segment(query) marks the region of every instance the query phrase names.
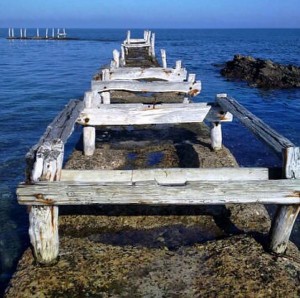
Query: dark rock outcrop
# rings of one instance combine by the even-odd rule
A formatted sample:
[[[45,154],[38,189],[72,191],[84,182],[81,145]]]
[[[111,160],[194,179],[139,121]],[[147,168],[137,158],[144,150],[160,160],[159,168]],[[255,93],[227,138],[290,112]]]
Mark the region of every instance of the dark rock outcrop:
[[[271,60],[267,60],[257,59],[249,56],[235,55],[233,60],[226,63],[225,67],[221,70],[221,74],[227,78],[236,79],[247,81],[250,86],[267,89],[292,88],[296,87],[300,87],[300,67],[289,65],[284,65],[272,62]]]

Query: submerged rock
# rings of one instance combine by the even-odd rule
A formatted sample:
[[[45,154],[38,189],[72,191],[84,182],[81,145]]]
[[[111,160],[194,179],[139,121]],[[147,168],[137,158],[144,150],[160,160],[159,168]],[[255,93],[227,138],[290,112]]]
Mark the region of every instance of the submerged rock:
[[[295,66],[291,65],[284,65],[276,63],[270,60],[257,59],[249,56],[235,55],[233,60],[227,62],[225,66],[221,71],[222,75],[228,78],[242,80],[248,82],[249,85],[260,88],[269,89],[292,88],[296,87],[300,87],[300,67]]]

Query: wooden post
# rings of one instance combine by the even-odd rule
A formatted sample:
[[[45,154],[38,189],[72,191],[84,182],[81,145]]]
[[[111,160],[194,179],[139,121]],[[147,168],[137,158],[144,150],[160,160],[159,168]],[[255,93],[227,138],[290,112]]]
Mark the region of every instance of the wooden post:
[[[91,156],[94,154],[95,148],[96,134],[96,130],[94,126],[84,126],[83,129],[83,147],[84,155],[87,156]],[[86,91],[84,100],[85,108],[91,108],[95,106],[95,104],[93,96],[93,92],[87,92]]]
[[[14,37],[14,28],[12,28],[11,31],[11,37]]]
[[[119,51],[115,49],[114,51],[113,49],[113,59],[115,63],[115,67],[118,68],[119,68],[120,64],[120,63],[119,59],[120,55]]]
[[[28,37],[26,35],[26,33],[27,29],[25,27],[24,32],[24,38]]]
[[[122,66],[125,66],[126,65],[125,56],[125,49],[123,45],[121,47],[121,58]]]
[[[20,28],[20,37],[23,38],[23,35],[22,28]]]
[[[37,37],[39,37],[39,28],[37,28]]]
[[[183,61],[180,60],[176,61],[175,69],[176,71],[180,71],[182,66],[182,62]]]
[[[129,44],[130,44],[130,40],[131,34],[130,30],[128,30],[127,33],[126,43]]]
[[[166,52],[164,49],[161,49],[161,54],[162,62],[162,66],[163,68],[167,68]]]
[[[84,155],[87,156],[91,156],[94,154],[95,148],[96,130],[94,126],[86,126],[83,128],[84,148]]]
[[[299,213],[300,209],[300,205],[286,205],[279,207],[275,216],[273,220],[272,225],[270,232],[271,241],[270,244],[270,249],[274,252],[280,254],[285,253],[287,246],[293,227],[295,221]],[[300,147],[289,147],[283,150],[283,166],[285,178],[292,179],[300,179]],[[300,193],[295,193],[295,196],[300,196]]]
[[[32,245],[34,255],[38,263],[48,265],[56,262],[57,260],[59,249],[58,220],[58,206],[31,206],[29,214],[29,231],[30,241]],[[63,161],[64,149],[64,143],[60,140],[54,140],[51,142],[46,142],[40,146],[36,154],[36,159],[32,171],[32,182],[41,181],[56,181],[60,180]],[[44,200],[43,195],[37,195],[37,200]]]
[[[8,28],[8,36],[10,39],[11,35],[11,28]]]
[[[149,31],[148,30],[144,30],[144,38],[145,42],[147,42]]]
[[[46,33],[45,36],[47,40],[48,38],[48,28],[46,28]]]
[[[155,57],[155,33],[152,33],[151,42],[150,51],[150,55],[153,57]]]
[[[284,164],[284,168],[285,178],[292,179],[300,179],[300,147],[289,147],[284,150],[283,154]]]
[[[54,28],[52,28],[52,38],[56,37],[55,36]]]
[[[196,74],[189,74],[188,77],[188,82],[194,83],[196,80]]]
[[[103,92],[101,93],[102,103],[105,104],[110,104],[110,92]]]
[[[222,135],[221,124],[218,122],[214,122],[213,124],[212,122],[211,133],[211,145],[213,150],[216,151],[221,150],[222,148]]]
[[[102,72],[102,81],[106,81],[110,80],[110,74],[109,69],[103,69]]]

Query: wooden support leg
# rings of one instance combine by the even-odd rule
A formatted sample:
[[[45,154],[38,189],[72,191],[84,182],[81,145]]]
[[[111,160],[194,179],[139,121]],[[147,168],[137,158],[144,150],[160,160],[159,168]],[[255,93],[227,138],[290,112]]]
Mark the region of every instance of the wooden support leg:
[[[211,145],[213,150],[217,151],[222,149],[222,135],[221,124],[218,122],[214,122],[216,123],[212,123],[211,132]]]
[[[286,250],[290,235],[292,231],[294,223],[297,217],[300,210],[300,205],[290,205],[288,206],[283,206],[279,207],[275,217],[274,217],[270,233],[271,240],[270,244],[270,248],[273,252],[281,254],[285,252]],[[291,179],[300,179],[300,147],[289,147],[283,150],[283,160],[284,178]]]
[[[162,65],[163,68],[167,68],[167,65],[166,52],[164,49],[161,49],[161,53]]]
[[[121,58],[122,66],[125,66],[126,65],[125,58],[125,49],[123,45],[121,47]]]
[[[271,238],[270,249],[274,252],[280,254],[284,253],[286,250],[290,235],[292,231],[294,223],[300,210],[300,205],[291,205],[289,206],[280,206],[274,219],[272,224],[271,233],[270,231]]]
[[[30,240],[32,245],[35,258],[38,263],[45,264],[51,264],[56,262],[57,260],[59,249],[58,222],[58,206],[31,206],[29,217],[29,224],[30,222],[29,232]]]
[[[114,51],[113,49],[113,59],[115,63],[115,67],[118,68],[119,68],[120,64],[120,55],[119,51],[115,49]]]
[[[91,126],[85,126],[83,129],[83,133],[84,151],[84,155],[88,156],[92,156],[94,154],[95,148],[96,135],[96,131],[95,127]]]

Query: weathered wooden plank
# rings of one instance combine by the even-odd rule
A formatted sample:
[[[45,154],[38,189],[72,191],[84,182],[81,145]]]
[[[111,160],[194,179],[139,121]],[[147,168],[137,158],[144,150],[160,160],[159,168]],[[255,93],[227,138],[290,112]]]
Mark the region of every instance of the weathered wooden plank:
[[[235,100],[233,98],[229,97],[225,94],[219,94],[216,98],[217,103],[227,111],[228,111],[238,118],[240,122],[244,124],[247,128],[272,149],[279,155],[281,156],[283,148],[294,147],[293,143],[289,141],[289,140],[278,133],[249,111]]]
[[[187,79],[187,72],[185,68],[174,69],[172,68],[163,68],[159,67],[155,68],[153,67],[149,68],[133,67],[120,68],[112,69],[108,70],[108,76],[103,76],[103,81],[108,80],[127,80],[150,79],[157,79],[176,82],[181,82]]]
[[[31,173],[35,160],[36,152],[41,145],[46,142],[52,142],[55,140],[61,140],[64,144],[74,130],[74,126],[78,117],[80,113],[83,109],[83,102],[78,100],[71,100],[68,104],[55,118],[48,126],[45,132],[37,144],[32,147],[26,155],[27,167],[27,181]]]
[[[94,126],[103,125],[133,125],[156,124],[179,123],[188,123],[203,122],[211,107],[207,105],[199,104],[163,104],[152,106],[154,105],[130,104],[116,104],[112,105],[109,105],[95,109],[85,109],[80,115],[78,119],[78,124]]]
[[[128,48],[140,48],[151,47],[151,44],[147,42],[145,43],[133,43],[127,44],[129,43],[124,43],[121,45],[125,47],[125,49]]]
[[[243,180],[247,181],[254,180],[268,180],[269,176],[269,172],[267,168],[206,168],[167,168],[165,169],[151,169],[129,170],[62,170],[61,181],[66,181],[83,182],[87,183],[91,182],[112,183],[124,183],[129,185],[144,181],[155,181],[159,184],[182,184],[187,182],[196,181],[239,181]]]
[[[195,96],[199,94],[201,90],[201,81],[191,82],[166,82],[162,81],[146,82],[142,82],[134,80],[102,81],[93,80],[91,85],[92,91],[104,92],[106,91],[119,90],[135,92],[176,92],[188,94],[191,96]]]
[[[152,182],[143,182],[132,185],[103,185],[99,183],[91,183],[61,182],[46,183],[40,182],[34,185],[28,185],[22,184],[18,186],[17,193],[19,204],[30,205],[73,205],[96,204],[143,204],[158,205],[181,204],[196,205],[237,203],[288,204],[300,204],[300,186],[298,181],[291,179],[286,179],[282,180],[250,181],[212,181],[190,182],[185,185],[180,185],[162,186]]]
[[[227,122],[232,121],[232,115],[229,113],[220,113],[218,108],[205,103],[182,103],[170,104],[167,103],[163,104],[121,104],[99,105],[98,109],[84,109],[77,119],[78,124],[95,126],[100,125],[131,125],[156,124],[179,123],[196,123],[205,121],[212,122]]]

